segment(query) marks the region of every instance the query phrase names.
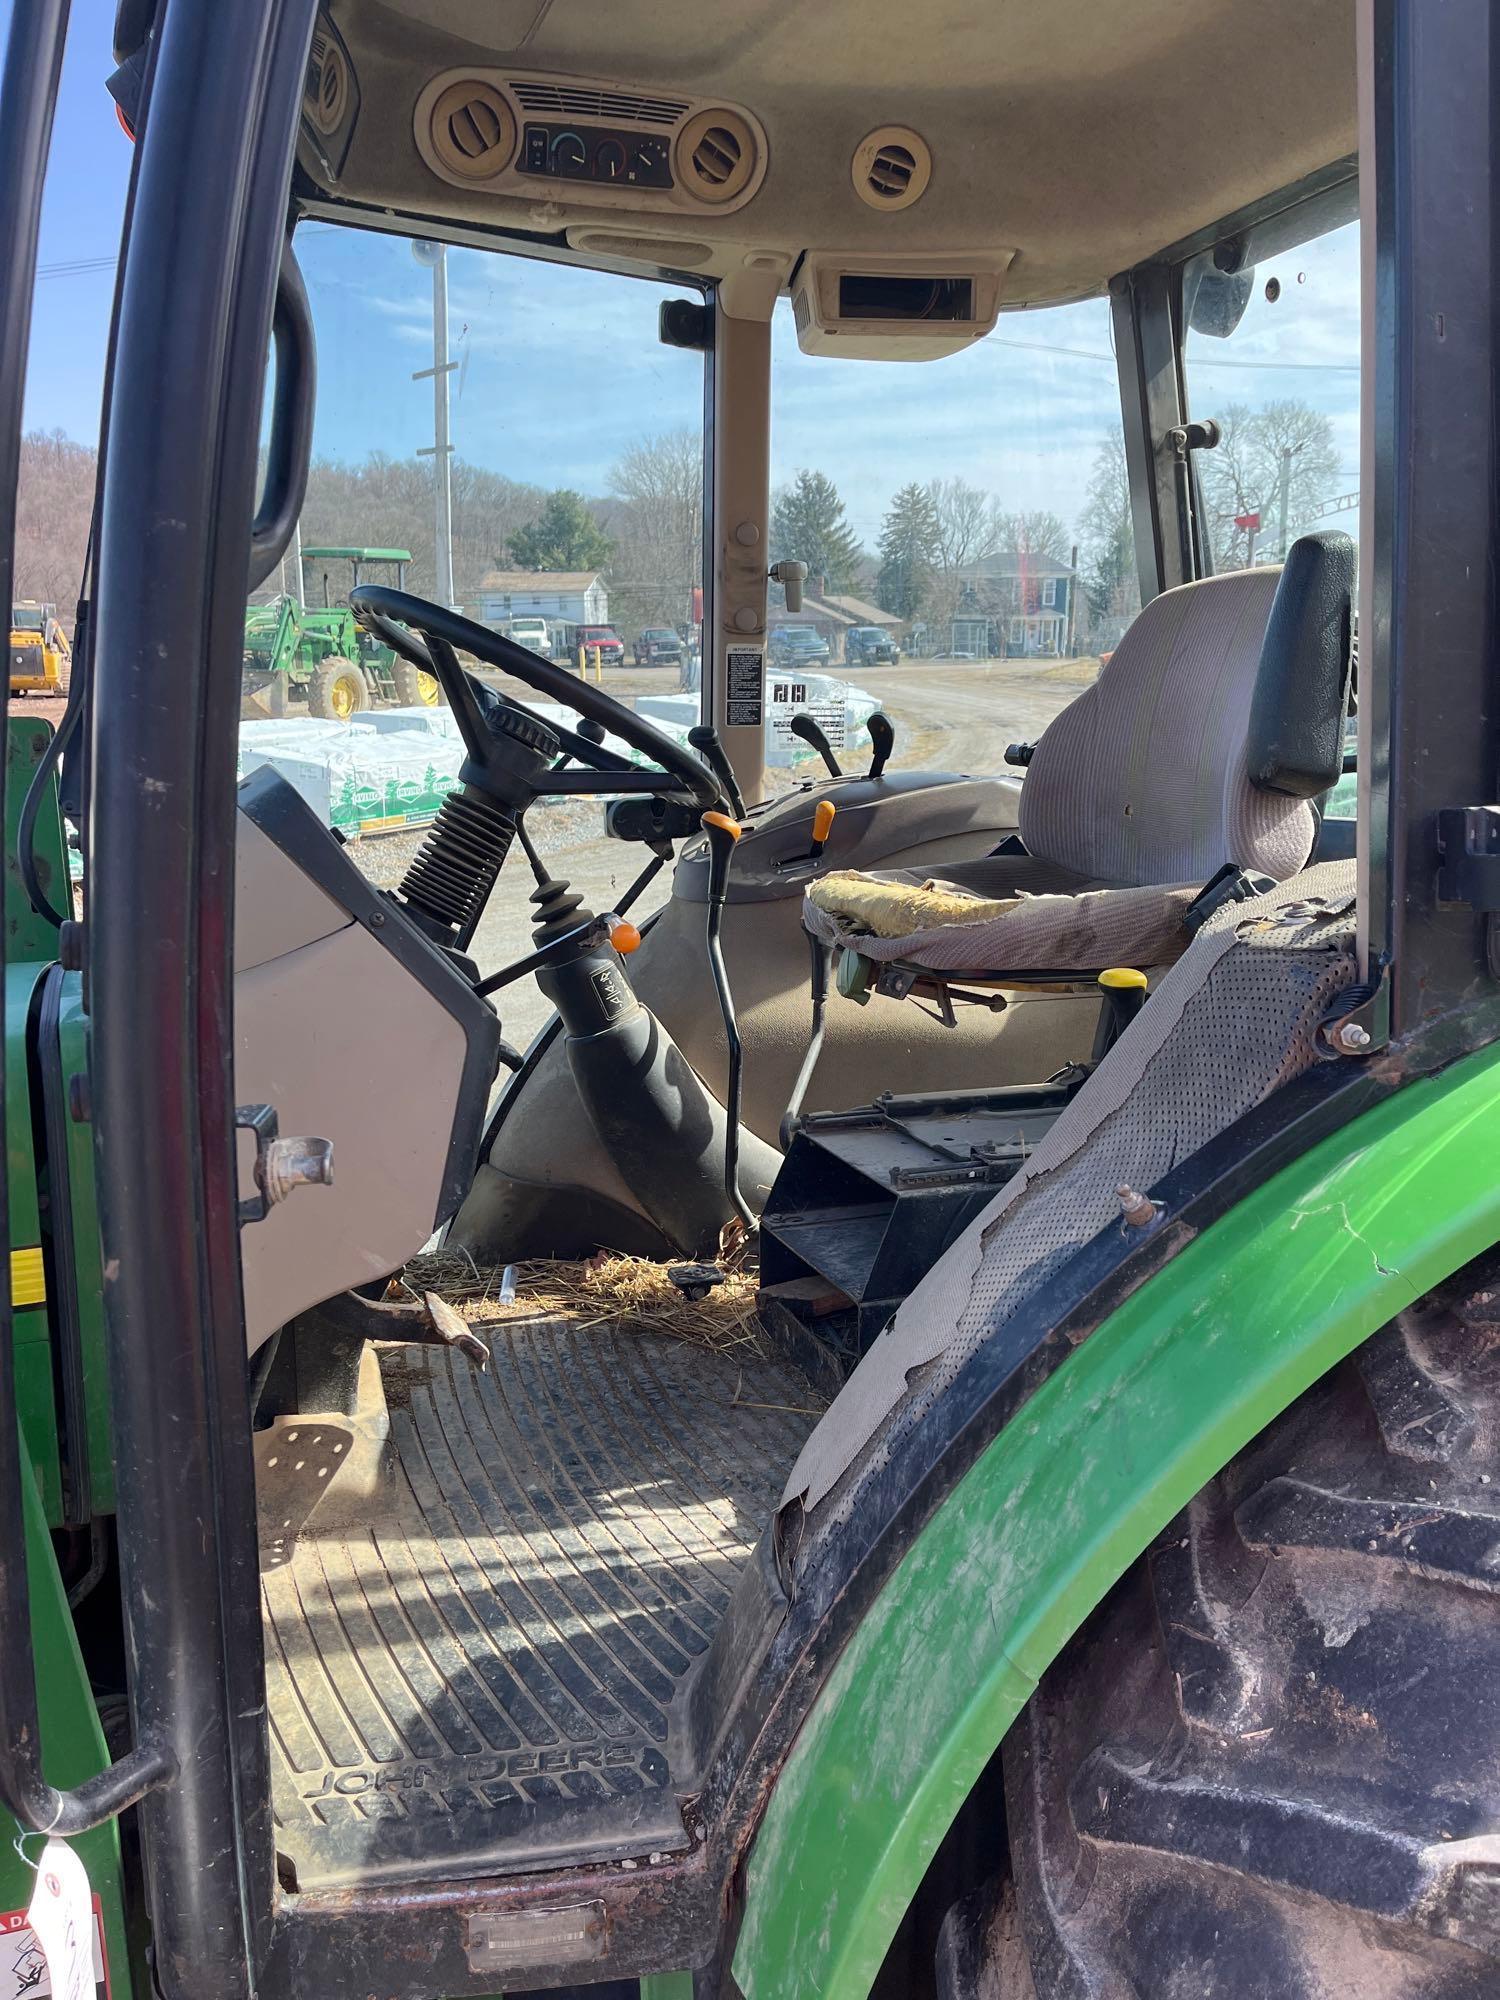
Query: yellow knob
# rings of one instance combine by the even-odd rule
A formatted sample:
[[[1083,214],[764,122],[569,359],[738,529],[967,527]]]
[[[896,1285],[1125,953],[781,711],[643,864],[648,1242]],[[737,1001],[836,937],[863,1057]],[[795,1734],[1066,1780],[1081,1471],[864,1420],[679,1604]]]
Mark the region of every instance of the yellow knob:
[[[1099,974],[1097,983],[1102,988],[1118,990],[1146,990],[1149,982],[1146,974],[1138,969],[1124,967],[1106,969]]]
[[[818,843],[825,843],[829,837],[836,812],[836,806],[829,800],[822,800],[815,807],[813,823],[813,840]]]

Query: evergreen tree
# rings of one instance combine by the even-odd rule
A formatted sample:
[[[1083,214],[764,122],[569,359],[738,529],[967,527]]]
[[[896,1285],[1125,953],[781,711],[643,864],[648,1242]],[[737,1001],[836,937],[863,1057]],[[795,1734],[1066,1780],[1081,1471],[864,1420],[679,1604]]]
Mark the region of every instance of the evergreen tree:
[[[537,517],[512,533],[509,545],[512,558],[521,569],[554,572],[575,572],[601,569],[608,562],[613,544],[599,527],[582,496],[568,488],[554,491]]]
[[[879,534],[880,565],[875,592],[881,608],[907,621],[917,616],[928,592],[938,544],[938,525],[931,495],[922,485],[913,481],[894,494]]]
[[[856,579],[861,559],[860,545],[845,516],[844,506],[833,483],[820,472],[802,470],[791,486],[783,488],[776,496],[771,525],[771,561],[798,560],[808,564],[809,588],[816,589],[819,578],[825,578],[830,591],[846,590]]]

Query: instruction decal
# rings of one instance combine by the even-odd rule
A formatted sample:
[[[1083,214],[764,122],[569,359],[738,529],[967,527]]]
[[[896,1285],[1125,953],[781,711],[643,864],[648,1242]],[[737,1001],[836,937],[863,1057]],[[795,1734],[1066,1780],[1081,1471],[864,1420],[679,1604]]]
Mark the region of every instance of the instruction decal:
[[[777,678],[772,679],[770,694],[772,747],[789,752],[795,757],[807,757],[817,754],[791,731],[790,724],[794,716],[805,714],[818,724],[833,749],[845,749],[848,732],[848,707],[844,686],[825,677],[812,682]]]
[[[764,655],[762,649],[731,647],[727,654],[727,678],[725,720],[727,726],[762,727],[764,716]]]
[[[0,2000],[62,2000],[62,1996],[54,1985],[43,1950],[25,1910],[0,1913]],[[100,1897],[92,1896],[92,1989],[95,2000],[110,2000]]]

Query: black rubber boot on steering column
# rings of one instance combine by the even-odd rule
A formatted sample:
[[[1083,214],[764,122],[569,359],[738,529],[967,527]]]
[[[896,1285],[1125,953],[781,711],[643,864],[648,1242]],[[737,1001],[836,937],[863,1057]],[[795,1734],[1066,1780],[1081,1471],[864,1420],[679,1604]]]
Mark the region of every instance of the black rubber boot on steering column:
[[[537,974],[537,983],[563,1019],[567,1057],[581,1100],[602,1144],[644,1211],[686,1258],[711,1258],[717,1250],[720,1232],[733,1213],[724,1189],[726,1111],[701,1080],[656,1016],[637,1000],[620,955],[605,943]],[[739,1135],[738,1184],[751,1209],[758,1214],[781,1160],[779,1154],[742,1127]],[[548,942],[567,900],[565,928],[588,919],[566,883],[548,882],[536,890],[538,942]]]

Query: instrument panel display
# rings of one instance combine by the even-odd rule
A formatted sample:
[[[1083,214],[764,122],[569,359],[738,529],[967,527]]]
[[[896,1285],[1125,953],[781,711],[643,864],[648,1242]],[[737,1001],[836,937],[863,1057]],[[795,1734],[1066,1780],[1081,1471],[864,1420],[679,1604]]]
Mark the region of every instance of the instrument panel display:
[[[666,189],[673,187],[670,159],[670,140],[666,135],[588,126],[527,122],[524,128],[518,169],[525,174],[575,181]]]

